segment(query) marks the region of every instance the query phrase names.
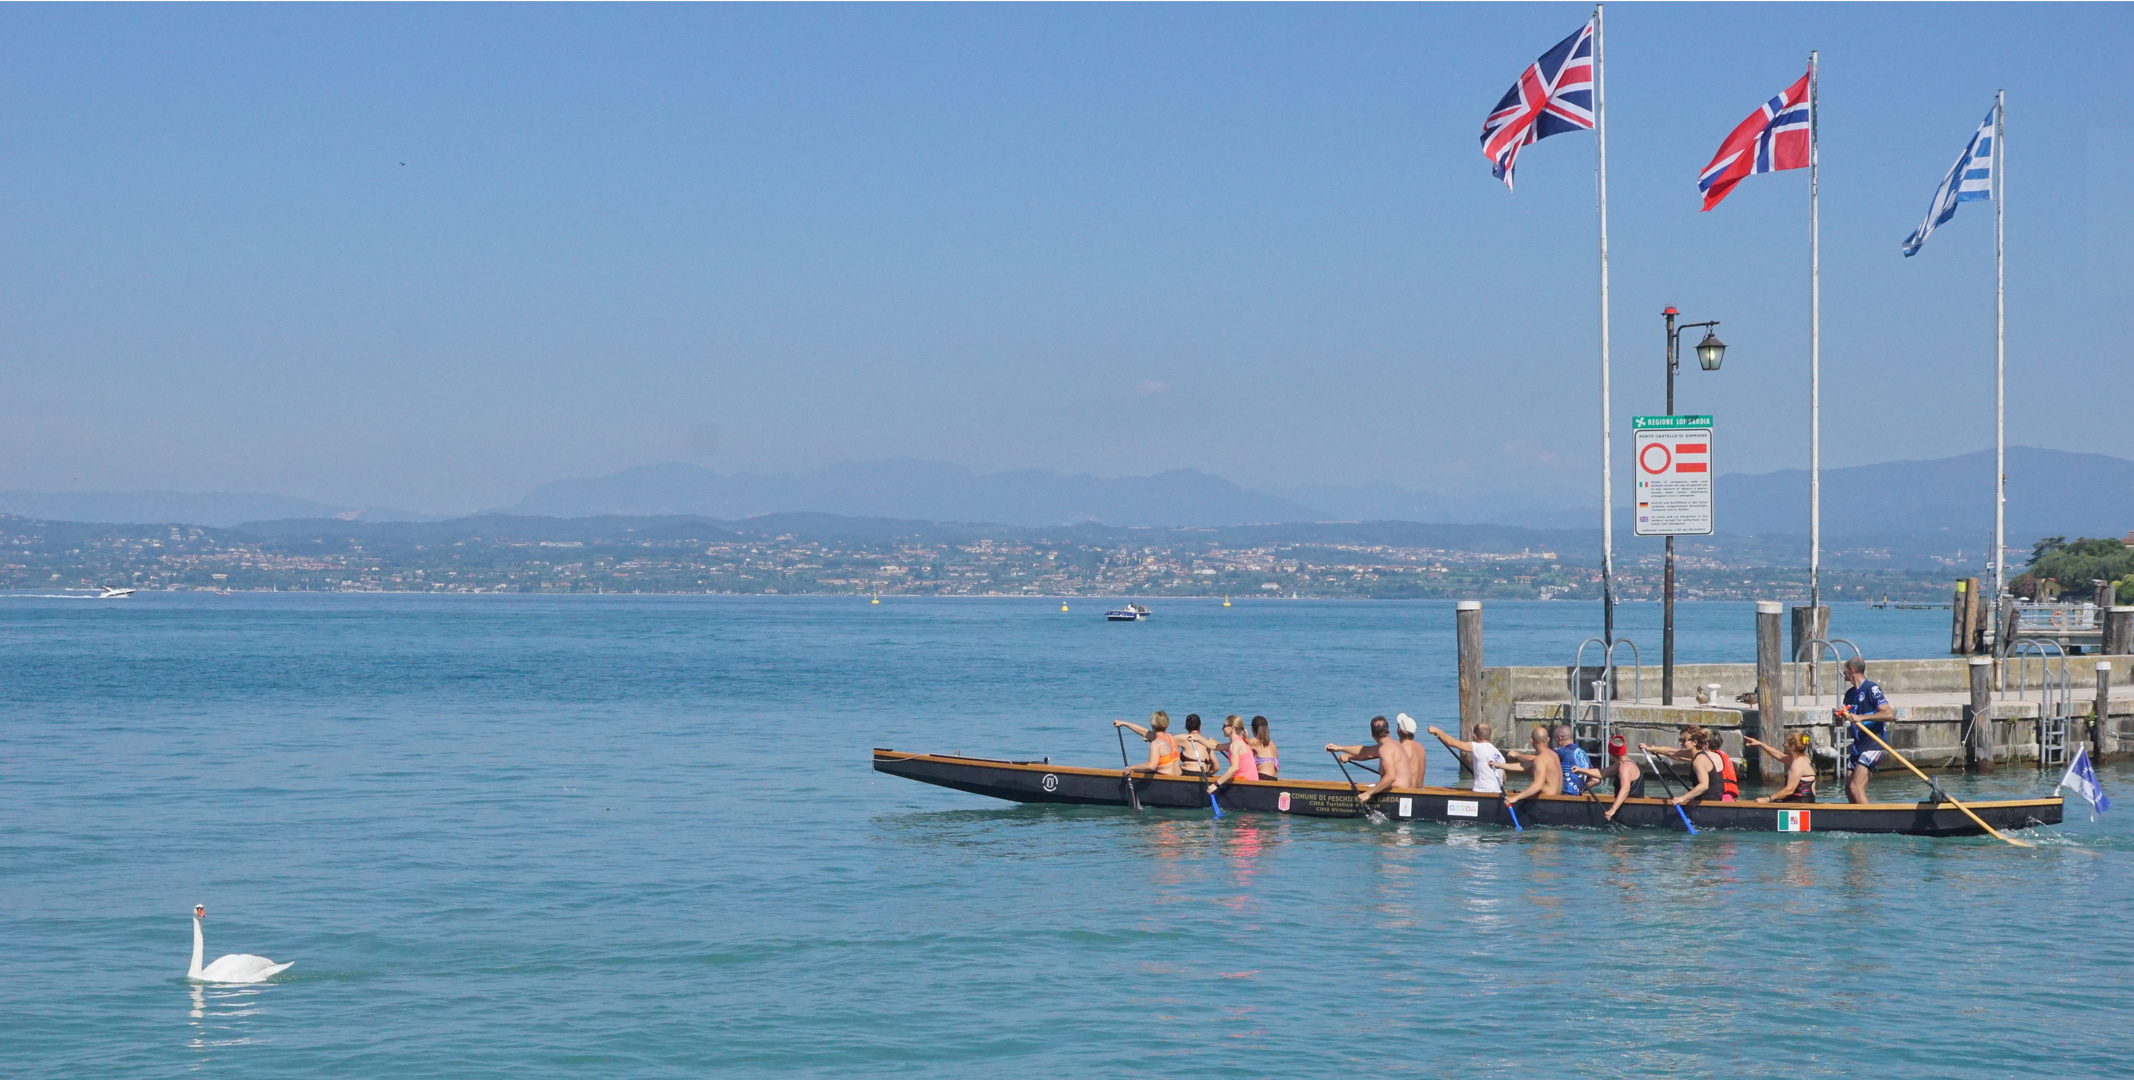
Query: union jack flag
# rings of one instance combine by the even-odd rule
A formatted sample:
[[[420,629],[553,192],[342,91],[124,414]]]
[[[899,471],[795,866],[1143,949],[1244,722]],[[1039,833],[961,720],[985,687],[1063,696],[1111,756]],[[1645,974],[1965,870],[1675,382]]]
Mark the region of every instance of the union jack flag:
[[[1718,204],[1742,178],[1754,174],[1802,168],[1810,164],[1812,111],[1809,99],[1810,77],[1805,74],[1799,81],[1749,115],[1731,132],[1700,176],[1698,187],[1703,193],[1703,210],[1708,211]]]
[[[1493,174],[1511,188],[1517,156],[1523,147],[1555,134],[1595,127],[1594,110],[1595,71],[1593,59],[1595,24],[1591,19],[1581,29],[1543,54],[1502,97],[1486,120],[1481,137],[1483,153],[1492,163]]]

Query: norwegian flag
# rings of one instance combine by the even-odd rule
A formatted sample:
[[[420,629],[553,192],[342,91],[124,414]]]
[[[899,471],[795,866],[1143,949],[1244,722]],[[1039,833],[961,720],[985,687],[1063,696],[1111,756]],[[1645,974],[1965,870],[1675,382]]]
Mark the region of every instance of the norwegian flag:
[[[1523,147],[1555,134],[1594,128],[1594,20],[1589,20],[1581,29],[1546,52],[1522,74],[1512,88],[1505,93],[1485,121],[1481,137],[1483,153],[1491,161],[1493,174],[1511,188],[1517,156]]]
[[[1803,168],[1810,164],[1812,112],[1809,100],[1810,77],[1804,74],[1800,80],[1749,115],[1731,132],[1700,176],[1698,187],[1703,194],[1703,211],[1708,211],[1718,204],[1741,179],[1753,174]]]

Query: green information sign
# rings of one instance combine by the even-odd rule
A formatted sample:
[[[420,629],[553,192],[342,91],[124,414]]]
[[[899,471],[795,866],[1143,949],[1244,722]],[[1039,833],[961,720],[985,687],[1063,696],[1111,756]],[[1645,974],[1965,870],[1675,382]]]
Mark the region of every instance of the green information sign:
[[[1634,430],[1683,428],[1709,428],[1713,426],[1713,418],[1709,415],[1669,415],[1665,416],[1632,416]]]

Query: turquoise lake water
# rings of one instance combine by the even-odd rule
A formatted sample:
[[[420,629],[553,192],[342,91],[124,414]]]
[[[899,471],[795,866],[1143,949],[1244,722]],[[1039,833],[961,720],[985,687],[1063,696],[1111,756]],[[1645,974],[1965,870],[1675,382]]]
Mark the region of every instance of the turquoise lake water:
[[[870,746],[1112,764],[1119,752],[1107,720],[1151,711],[1268,714],[1292,776],[1338,777],[1317,745],[1360,740],[1364,719],[1401,710],[1444,725],[1454,716],[1450,603],[1264,601],[1164,603],[1149,624],[1105,624],[1102,601],[924,599],[143,595],[120,602],[0,598],[0,903],[7,915],[0,1073],[25,1076],[1210,1076],[1275,1074],[1900,1076],[2121,1075],[2134,947],[2134,803],[2093,823],[2079,804],[2030,851],[1974,839],[1540,831],[1011,806],[872,773]],[[1599,621],[1591,604],[1495,603],[1485,609],[1490,663],[1564,663]],[[1834,627],[1873,656],[1933,656],[1946,645],[1946,613],[1839,608]],[[196,989],[185,981],[193,903],[209,906],[207,957],[246,951],[297,965],[267,985]],[[1681,661],[1747,661],[1754,636],[1749,604],[1682,606]],[[2021,769],[1944,781],[1957,795],[2047,792],[2056,778]],[[1657,662],[1656,606],[1627,605],[1620,625]],[[2103,783],[2134,800],[2134,772],[2113,764]],[[1909,798],[1917,785],[1891,777],[1876,792]]]

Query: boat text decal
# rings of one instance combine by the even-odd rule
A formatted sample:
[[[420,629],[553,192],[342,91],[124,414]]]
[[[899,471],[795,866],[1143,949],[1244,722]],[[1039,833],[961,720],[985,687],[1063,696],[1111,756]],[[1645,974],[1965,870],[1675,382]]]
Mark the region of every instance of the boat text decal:
[[[1478,818],[1478,801],[1448,800],[1447,805],[1447,816]]]

